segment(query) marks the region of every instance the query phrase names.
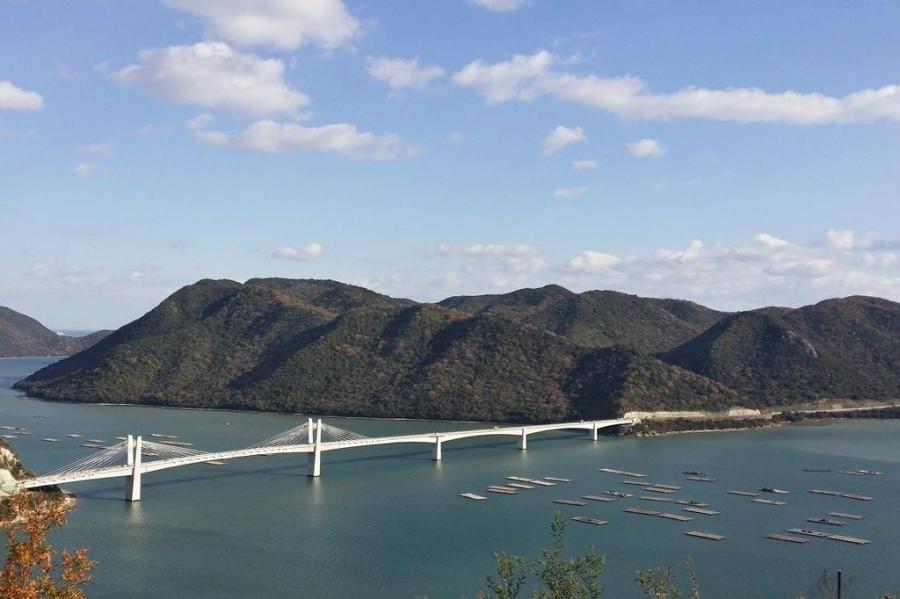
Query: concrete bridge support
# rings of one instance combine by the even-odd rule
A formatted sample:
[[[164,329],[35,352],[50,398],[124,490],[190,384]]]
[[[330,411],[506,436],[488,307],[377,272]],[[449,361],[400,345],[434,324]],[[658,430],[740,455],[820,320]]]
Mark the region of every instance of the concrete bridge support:
[[[523,427],[521,430],[521,437],[519,447],[522,451],[527,449],[527,429]]]
[[[315,424],[315,431],[314,448],[313,452],[307,454],[308,458],[308,470],[307,475],[311,477],[319,477],[321,472],[321,438],[322,428],[321,419],[318,419]],[[311,418],[309,422],[313,422]]]
[[[591,438],[594,442],[598,440],[598,423],[595,421],[592,422],[592,427],[590,431]]]
[[[436,435],[435,439],[435,443],[433,449],[433,461],[442,461],[442,442],[440,437]]]
[[[129,434],[127,444],[128,454],[127,465],[132,466],[132,474],[128,476],[126,480],[125,497],[126,501],[135,502],[141,500],[141,478],[142,448],[142,437],[137,435],[136,440]]]

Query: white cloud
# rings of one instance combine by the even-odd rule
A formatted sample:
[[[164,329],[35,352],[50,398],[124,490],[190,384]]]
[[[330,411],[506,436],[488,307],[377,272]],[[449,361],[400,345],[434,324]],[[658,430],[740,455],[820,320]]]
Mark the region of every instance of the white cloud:
[[[657,140],[646,138],[631,143],[627,143],[626,146],[630,154],[640,158],[664,156],[668,151],[666,147]]]
[[[529,245],[521,244],[512,245],[496,244],[485,244],[479,243],[463,246],[448,244],[444,243],[438,246],[438,253],[443,256],[456,256],[479,257],[485,256],[496,257],[518,257],[534,255],[538,252],[537,248]]]
[[[854,248],[855,234],[853,230],[837,230],[831,229],[826,234],[826,241],[828,245],[837,249],[850,250]]]
[[[95,163],[87,162],[80,162],[74,166],[71,171],[73,174],[79,177],[86,177],[95,174],[97,171],[97,166]]]
[[[788,246],[789,242],[766,233],[759,233],[753,237],[755,242],[767,248],[772,249],[784,248],[784,247]]]
[[[553,58],[549,52],[540,51],[532,55],[516,55],[508,61],[488,65],[479,59],[470,63],[453,75],[453,82],[460,86],[473,88],[484,96],[487,104],[497,104],[513,100],[531,101],[545,95],[544,91],[534,84],[552,64]]]
[[[571,270],[589,273],[605,272],[610,270],[622,263],[622,259],[618,256],[611,254],[587,250],[580,253],[568,261],[568,266]]]
[[[43,109],[43,99],[41,95],[35,92],[25,90],[16,86],[8,80],[0,80],[0,110],[26,110],[33,111]]]
[[[479,279],[489,286],[496,288],[510,288],[516,285],[524,285],[531,274],[539,272],[546,268],[547,262],[540,254],[536,247],[525,244],[504,244],[478,243],[467,245],[458,245],[443,243],[438,246],[436,255],[445,258],[463,259],[462,273],[452,273],[452,285],[457,285],[466,277]],[[451,280],[443,278],[441,284],[446,286]]]
[[[256,116],[281,115],[296,116],[299,109],[311,102],[307,96],[289,85],[284,79],[285,66],[281,60],[261,58],[252,54],[238,52],[224,42],[202,42],[189,46],[174,46],[140,51],[138,64],[128,66],[112,75],[117,82],[136,87],[153,96],[168,102],[196,105],[211,109],[227,109]]]
[[[75,150],[78,154],[103,157],[110,156],[112,152],[112,143],[96,143],[94,144],[87,144],[76,147]]]
[[[491,64],[479,59],[472,61],[452,77],[457,85],[471,88],[483,96],[489,105],[515,100],[529,102],[545,96],[606,111],[624,119],[643,120],[702,119],[743,123],[785,123],[797,125],[858,122],[900,121],[900,85],[888,85],[875,89],[863,89],[841,97],[834,97],[823,94],[788,91],[773,93],[756,88],[707,89],[693,86],[685,87],[675,92],[659,94],[651,92],[644,81],[632,76],[604,77],[592,74],[577,74],[554,68],[555,57],[544,49],[529,55],[515,55],[511,59]]]
[[[586,186],[578,186],[574,187],[566,187],[555,189],[552,196],[556,199],[570,199],[582,196],[588,192],[589,188]]]
[[[215,36],[242,46],[265,46],[288,50],[295,49],[306,44],[314,44],[327,48],[335,48],[352,40],[359,33],[359,23],[348,11],[342,0],[162,0],[168,6],[194,15],[209,23]]]
[[[861,250],[875,250],[900,249],[900,238],[889,239],[870,234],[861,234],[849,229],[831,229],[826,233],[824,241],[825,245],[837,249],[846,251]]]
[[[900,255],[890,252],[880,255],[867,254],[864,258],[863,264],[867,267],[886,268],[894,268],[900,266]]]
[[[566,146],[576,143],[586,141],[586,135],[581,127],[577,127],[571,128],[563,126],[558,126],[548,134],[544,139],[542,145],[542,149],[544,156],[549,155],[554,153]]]
[[[471,4],[495,12],[511,12],[520,8],[526,4],[529,0],[470,0]]]
[[[217,146],[244,149],[270,153],[285,153],[299,151],[316,151],[333,152],[355,159],[365,159],[384,161],[416,155],[420,149],[405,142],[393,133],[381,134],[359,131],[354,125],[343,123],[307,127],[296,123],[284,123],[267,120],[253,122],[240,133],[227,133],[216,131],[198,130],[194,132],[195,137],[201,141]]]
[[[368,73],[374,78],[385,83],[395,90],[407,88],[422,89],[436,79],[443,77],[445,73],[444,69],[435,65],[419,65],[418,58],[408,59],[402,59],[383,57],[373,58],[368,58]]]
[[[300,261],[305,261],[317,259],[323,256],[324,252],[323,246],[315,241],[301,247],[296,247],[288,246],[277,249],[270,255],[274,258]]]
[[[577,172],[588,171],[596,170],[600,168],[600,162],[596,160],[591,159],[573,160],[572,166],[573,170]]]

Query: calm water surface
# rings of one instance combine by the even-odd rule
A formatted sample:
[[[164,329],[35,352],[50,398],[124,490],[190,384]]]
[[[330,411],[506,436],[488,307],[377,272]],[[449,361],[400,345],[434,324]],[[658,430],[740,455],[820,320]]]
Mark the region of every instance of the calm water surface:
[[[305,455],[250,458],[220,466],[200,465],[145,475],[142,503],[123,502],[124,481],[115,479],[69,485],[81,500],[67,527],[55,540],[62,547],[87,546],[97,563],[91,597],[414,597],[451,598],[476,596],[492,566],[492,552],[502,550],[537,554],[547,543],[550,518],[557,509],[567,516],[585,514],[610,521],[602,528],[571,523],[566,533],[570,549],[593,547],[607,556],[606,597],[639,597],[632,575],[637,568],[681,564],[692,557],[706,597],[793,597],[810,590],[823,570],[843,569],[852,581],[848,597],[874,597],[882,589],[900,590],[900,496],[900,422],[847,421],[824,427],[784,427],[767,431],[685,435],[651,439],[604,438],[593,444],[581,433],[551,433],[530,437],[528,451],[519,451],[513,439],[474,439],[445,444],[442,463],[432,463],[430,446],[398,446],[325,453],[321,479],[306,478]],[[303,422],[300,416],[61,404],[29,400],[8,387],[52,359],[1,359],[0,364],[0,425],[27,427],[34,434],[10,441],[28,467],[43,473],[90,453],[66,432],[112,441],[113,436],[158,432],[177,435],[205,450],[243,447]],[[630,499],[578,508],[553,504],[553,500],[617,489],[634,491],[616,477],[595,471],[603,465],[646,473],[652,481],[684,486],[676,496],[708,502],[722,514],[685,523],[622,513],[629,504],[653,509],[665,505]],[[769,540],[764,535],[791,527],[824,527],[805,523],[807,518],[832,511],[857,513],[866,517],[836,531],[873,541],[864,547],[816,538],[801,546]],[[459,492],[480,490],[511,475],[572,477],[572,483],[474,502],[457,497]],[[328,418],[332,424],[371,436],[477,427],[464,424]],[[725,489],[755,490],[763,484],[791,490],[783,507],[766,506],[724,493]],[[873,496],[877,501],[863,502],[808,494],[810,488],[833,489]],[[883,477],[802,472],[802,467],[879,470]],[[682,469],[710,472],[720,480],[715,484],[684,481]],[[694,528],[728,535],[727,541],[709,542],[684,536]],[[60,444],[40,441],[47,436],[61,438]]]

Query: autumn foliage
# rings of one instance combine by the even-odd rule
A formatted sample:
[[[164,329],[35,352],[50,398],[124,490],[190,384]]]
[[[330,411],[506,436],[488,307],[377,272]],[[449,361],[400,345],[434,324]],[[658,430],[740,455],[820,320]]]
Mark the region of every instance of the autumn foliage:
[[[69,508],[62,497],[32,492],[20,492],[9,497],[5,503],[6,512],[2,520],[6,535],[8,552],[5,565],[0,576],[0,599],[82,599],[86,597],[82,587],[91,580],[90,573],[93,563],[87,556],[87,549],[79,549],[73,552],[63,551],[60,560],[47,540],[48,533],[55,527],[62,528],[66,523]]]

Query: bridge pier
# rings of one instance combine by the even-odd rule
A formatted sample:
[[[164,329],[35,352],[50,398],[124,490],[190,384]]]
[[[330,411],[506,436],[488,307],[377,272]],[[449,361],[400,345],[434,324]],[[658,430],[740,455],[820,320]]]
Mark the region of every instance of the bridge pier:
[[[522,451],[527,449],[527,430],[524,426],[521,430],[521,437],[519,447]]]
[[[442,461],[442,442],[440,437],[436,435],[435,439],[435,443],[433,449],[433,461]]]
[[[315,435],[314,448],[313,452],[307,454],[308,463],[307,464],[307,476],[312,477],[319,477],[321,472],[321,434],[322,428],[321,419],[318,419],[315,425]],[[311,418],[309,422],[313,422]]]
[[[595,420],[592,423],[592,428],[590,432],[591,438],[594,442],[598,440],[598,424]]]
[[[136,502],[141,500],[141,482],[142,442],[142,436],[137,436],[135,440],[130,434],[127,442],[128,450],[128,457],[127,464],[132,467],[132,474],[127,477],[126,481],[125,496],[125,500],[131,502]]]

